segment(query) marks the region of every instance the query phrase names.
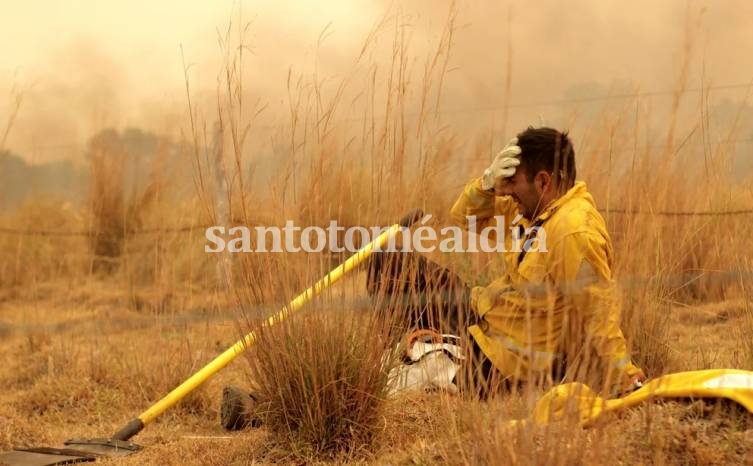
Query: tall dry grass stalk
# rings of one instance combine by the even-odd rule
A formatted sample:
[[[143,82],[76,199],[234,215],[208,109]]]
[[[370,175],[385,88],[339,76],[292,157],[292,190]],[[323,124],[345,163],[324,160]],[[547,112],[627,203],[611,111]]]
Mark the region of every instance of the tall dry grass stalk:
[[[743,301],[743,324],[738,331],[737,339],[739,343],[740,359],[740,366],[744,369],[753,371],[753,336],[753,289],[750,285],[750,260],[742,262],[739,273],[739,281],[744,294]],[[745,265],[747,265],[747,271]]]
[[[753,338],[750,337],[753,335],[753,306],[749,298],[746,302],[746,306],[744,318],[744,324],[737,336],[737,340],[739,344],[741,356],[740,359],[740,368],[753,371]]]

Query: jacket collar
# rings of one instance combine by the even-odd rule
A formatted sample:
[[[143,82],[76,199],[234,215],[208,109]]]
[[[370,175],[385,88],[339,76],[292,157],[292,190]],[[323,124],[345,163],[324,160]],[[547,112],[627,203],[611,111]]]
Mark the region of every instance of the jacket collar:
[[[548,219],[562,206],[571,200],[576,198],[580,198],[588,195],[586,184],[582,181],[576,181],[573,187],[568,190],[565,194],[554,200],[533,220],[532,224],[536,225],[540,225]]]

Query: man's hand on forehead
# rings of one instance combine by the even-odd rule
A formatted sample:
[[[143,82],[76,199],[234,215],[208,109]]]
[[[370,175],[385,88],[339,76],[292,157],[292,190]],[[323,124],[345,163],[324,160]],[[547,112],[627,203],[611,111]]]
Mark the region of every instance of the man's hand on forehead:
[[[481,180],[482,189],[489,190],[495,187],[500,179],[506,179],[511,177],[515,174],[516,168],[520,163],[520,156],[522,152],[521,148],[517,145],[518,139],[513,137],[502,150],[498,153],[490,166],[485,170]]]

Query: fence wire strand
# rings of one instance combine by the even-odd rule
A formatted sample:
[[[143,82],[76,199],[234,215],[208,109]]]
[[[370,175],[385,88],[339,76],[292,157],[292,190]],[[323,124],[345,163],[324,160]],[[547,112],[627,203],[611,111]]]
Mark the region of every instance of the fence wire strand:
[[[0,233],[10,235],[33,236],[80,237],[115,236],[133,236],[155,234],[190,233],[203,231],[216,225],[206,224],[200,225],[191,225],[169,228],[153,228],[130,231],[116,232],[105,232],[93,230],[85,231],[62,231],[43,229],[21,229],[5,227],[0,227]],[[655,211],[635,209],[611,208],[609,209],[598,209],[604,214],[647,215],[665,217],[705,217],[753,215],[753,209],[741,209],[717,211]],[[255,227],[265,227],[262,225],[244,225],[250,228]],[[353,226],[344,226],[348,228]]]

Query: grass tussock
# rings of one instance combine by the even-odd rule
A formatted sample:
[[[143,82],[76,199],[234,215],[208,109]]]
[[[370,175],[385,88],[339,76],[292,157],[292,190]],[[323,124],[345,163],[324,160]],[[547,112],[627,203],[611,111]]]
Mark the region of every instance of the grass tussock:
[[[91,140],[90,148],[90,183],[88,197],[92,219],[92,234],[90,238],[90,246],[93,254],[92,271],[110,274],[118,268],[119,260],[126,246],[127,235],[142,227],[144,217],[150,213],[159,198],[164,183],[161,171],[153,171],[150,177],[143,182],[131,180],[127,177],[128,159],[133,157],[119,137],[106,132]]]
[[[388,390],[387,374],[394,355],[388,350],[393,347],[389,339],[389,320],[375,313],[365,314],[344,310],[321,312],[293,319],[263,330],[258,341],[248,358],[251,369],[250,381],[260,405],[259,413],[275,441],[299,458],[357,457],[371,450],[371,442],[380,430],[385,429],[383,409]]]

